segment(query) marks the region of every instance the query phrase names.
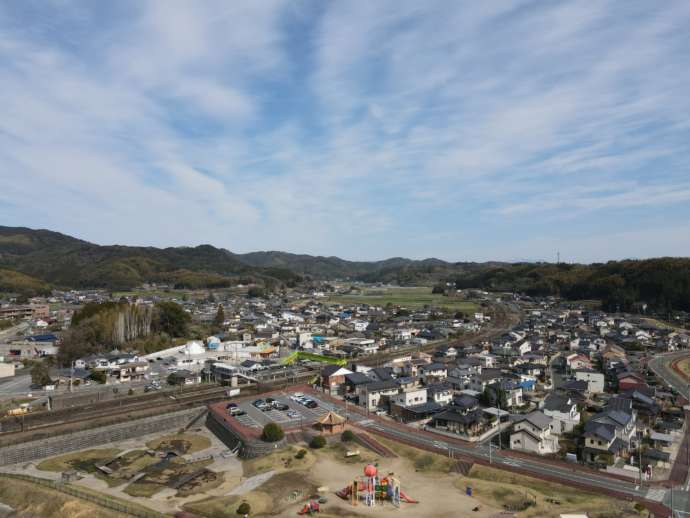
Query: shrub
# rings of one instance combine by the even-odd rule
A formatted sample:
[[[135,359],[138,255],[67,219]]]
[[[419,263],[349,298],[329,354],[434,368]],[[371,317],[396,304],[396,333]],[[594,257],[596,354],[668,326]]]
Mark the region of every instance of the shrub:
[[[107,380],[107,378],[106,374],[102,371],[93,371],[90,375],[89,377],[94,381],[100,384],[105,384]]]
[[[341,441],[346,442],[351,442],[355,440],[355,434],[350,430],[346,430],[342,432],[341,437]]]
[[[266,442],[276,442],[282,440],[284,436],[284,432],[282,428],[278,424],[274,423],[269,423],[264,426],[262,434],[261,439]]]
[[[310,448],[314,449],[318,449],[322,448],[326,445],[326,441],[325,437],[321,435],[317,435],[311,440],[309,444]]]
[[[432,456],[427,454],[420,457],[415,460],[415,467],[419,470],[424,470],[430,468],[433,464],[434,460]]]
[[[251,509],[250,503],[244,502],[238,506],[236,513],[239,515],[246,515],[250,513]]]
[[[303,449],[300,449],[295,456],[296,459],[300,459],[304,458],[307,453],[307,450]]]

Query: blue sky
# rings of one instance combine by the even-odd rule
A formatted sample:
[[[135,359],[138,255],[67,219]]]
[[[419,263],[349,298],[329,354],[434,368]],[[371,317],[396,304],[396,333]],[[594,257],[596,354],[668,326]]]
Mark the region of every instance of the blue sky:
[[[99,243],[171,246],[209,243],[235,251],[278,250],[366,259],[400,256],[457,260],[554,260],[557,249],[567,262],[690,254],[690,1],[437,1],[143,1],[93,2],[27,0],[0,3],[0,224],[48,228]]]

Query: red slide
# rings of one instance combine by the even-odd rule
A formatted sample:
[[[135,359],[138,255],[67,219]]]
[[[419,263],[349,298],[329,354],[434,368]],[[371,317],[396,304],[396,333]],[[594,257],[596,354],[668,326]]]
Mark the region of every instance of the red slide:
[[[407,503],[419,503],[418,501],[411,498],[402,491],[400,491],[400,498]]]
[[[348,486],[336,492],[336,495],[341,498],[346,500],[350,497],[352,489],[351,486]]]

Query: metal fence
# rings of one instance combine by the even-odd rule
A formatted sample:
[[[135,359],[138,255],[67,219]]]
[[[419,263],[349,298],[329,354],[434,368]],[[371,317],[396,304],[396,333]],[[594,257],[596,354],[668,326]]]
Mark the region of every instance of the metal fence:
[[[0,473],[0,478],[7,478],[14,479],[36,484],[82,500],[87,501],[101,507],[124,514],[140,518],[162,518],[167,515],[151,510],[144,509],[110,497],[106,495],[90,493],[72,485],[23,474],[16,474]]]

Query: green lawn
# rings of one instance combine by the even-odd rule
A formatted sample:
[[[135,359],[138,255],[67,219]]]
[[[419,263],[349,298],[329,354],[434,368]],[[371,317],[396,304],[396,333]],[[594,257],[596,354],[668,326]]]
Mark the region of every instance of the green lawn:
[[[362,290],[360,294],[337,295],[329,297],[329,302],[344,304],[365,304],[385,306],[389,304],[411,308],[419,308],[427,305],[447,308],[453,311],[459,311],[471,314],[480,308],[477,302],[448,297],[441,294],[432,294],[432,287],[414,287],[412,288],[367,288]]]

